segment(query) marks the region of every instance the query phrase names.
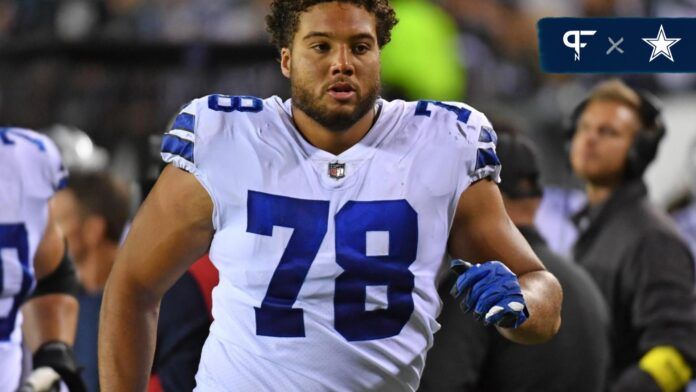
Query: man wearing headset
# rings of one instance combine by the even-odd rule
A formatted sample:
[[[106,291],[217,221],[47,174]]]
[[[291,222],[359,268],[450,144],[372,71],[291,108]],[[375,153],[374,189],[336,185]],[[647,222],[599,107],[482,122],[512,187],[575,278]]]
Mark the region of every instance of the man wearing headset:
[[[639,94],[618,80],[611,80],[598,85],[574,112],[570,154],[572,169],[585,183],[588,205],[573,218],[581,234],[574,248],[574,257],[595,279],[609,304],[612,321],[612,362],[609,377],[609,391],[682,391],[696,370],[696,298],[694,294],[694,265],[688,248],[664,214],[649,204],[646,187],[641,177],[645,169],[655,156],[659,142],[665,131],[658,108],[649,97]]]

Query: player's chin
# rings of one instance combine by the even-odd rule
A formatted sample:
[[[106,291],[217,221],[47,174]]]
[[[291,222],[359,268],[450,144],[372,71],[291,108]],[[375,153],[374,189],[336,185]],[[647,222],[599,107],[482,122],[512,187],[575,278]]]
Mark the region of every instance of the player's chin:
[[[357,104],[352,102],[338,102],[334,101],[328,103],[325,107],[327,112],[332,114],[334,116],[338,116],[342,117],[349,116],[353,116],[357,110]]]
[[[333,102],[328,105],[330,111],[340,113],[347,114],[355,112],[356,110],[357,105],[355,103],[349,102]]]

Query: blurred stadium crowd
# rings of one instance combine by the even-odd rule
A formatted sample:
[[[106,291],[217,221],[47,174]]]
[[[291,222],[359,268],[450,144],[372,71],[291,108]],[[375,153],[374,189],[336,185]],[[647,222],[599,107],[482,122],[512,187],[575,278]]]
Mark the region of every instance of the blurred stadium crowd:
[[[61,123],[82,129],[119,162],[127,161],[119,171],[129,180],[137,180],[146,170],[148,157],[147,136],[161,133],[175,109],[195,97],[214,93],[288,97],[288,85],[277,70],[276,54],[267,42],[263,19],[268,0],[76,0],[1,0],[0,5],[0,120],[39,130]],[[692,0],[592,0],[547,2],[535,0],[475,1],[445,0],[395,0],[401,22],[384,54],[384,97],[389,98],[463,100],[497,120],[513,123],[527,131],[542,149],[546,183],[566,185],[569,179],[565,174],[562,123],[590,86],[606,75],[551,75],[540,72],[537,57],[535,21],[544,16],[656,16],[679,17],[696,15],[696,3]],[[623,75],[630,85],[657,93],[666,101],[695,102],[692,93],[696,80],[693,74]],[[662,190],[657,197],[664,207],[675,197]],[[681,128],[679,112],[667,120]],[[684,151],[680,153],[681,162],[670,161],[669,166],[684,165]],[[686,190],[686,184],[671,184]],[[678,132],[692,134],[689,128]]]
[[[49,133],[57,142],[72,173],[106,171],[131,185],[133,211],[159,171],[159,137],[179,107],[193,98],[213,93],[289,97],[289,86],[278,70],[276,51],[269,45],[263,19],[269,0],[0,0],[0,124],[30,128]],[[495,126],[519,128],[537,144],[544,186],[568,209],[577,204],[570,190],[580,186],[567,165],[567,117],[591,87],[608,75],[545,75],[538,66],[536,22],[544,16],[592,17],[617,16],[696,17],[696,0],[579,0],[575,1],[507,0],[393,0],[401,21],[383,55],[384,98],[455,100],[465,102],[485,112]],[[693,110],[696,105],[696,74],[663,74],[659,75],[620,75],[630,86],[655,93],[663,103],[668,132],[655,162],[646,175],[653,200],[663,209],[677,212],[696,198],[696,123]],[[562,238],[550,245],[567,254],[570,240]],[[686,227],[696,221],[688,211],[676,216]],[[696,250],[696,238],[692,238],[691,247]],[[105,278],[94,289],[98,292]]]

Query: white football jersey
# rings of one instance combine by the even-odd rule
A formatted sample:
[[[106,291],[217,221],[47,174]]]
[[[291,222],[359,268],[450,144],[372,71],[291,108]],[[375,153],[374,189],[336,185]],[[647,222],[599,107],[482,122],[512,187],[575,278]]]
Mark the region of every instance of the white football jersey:
[[[378,101],[378,116],[372,128],[360,142],[337,156],[310,145],[294,127],[289,100],[213,95],[193,101],[182,110],[162,142],[162,159],[194,174],[214,202],[214,233],[209,256],[220,272],[220,282],[213,292],[213,322],[197,374],[198,391],[240,390],[327,391],[407,391],[417,389],[427,350],[431,347],[441,304],[436,285],[446,257],[446,245],[459,196],[471,183],[487,176],[499,182],[500,165],[495,154],[496,137],[487,119],[480,112],[460,103]]]
[[[48,137],[29,130],[16,128],[0,128],[0,370],[0,391],[14,391],[18,384],[22,366],[21,345],[21,314],[19,308],[35,285],[33,260],[38,246],[44,234],[48,217],[48,201],[55,192],[66,184],[67,172],[63,166],[57,148]]]

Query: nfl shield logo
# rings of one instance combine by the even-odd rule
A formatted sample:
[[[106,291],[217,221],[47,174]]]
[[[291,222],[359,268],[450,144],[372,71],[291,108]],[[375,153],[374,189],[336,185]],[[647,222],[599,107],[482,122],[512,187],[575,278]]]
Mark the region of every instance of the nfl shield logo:
[[[345,164],[343,163],[336,162],[332,163],[329,163],[328,168],[329,176],[337,180],[341,179],[341,178],[345,177]]]

